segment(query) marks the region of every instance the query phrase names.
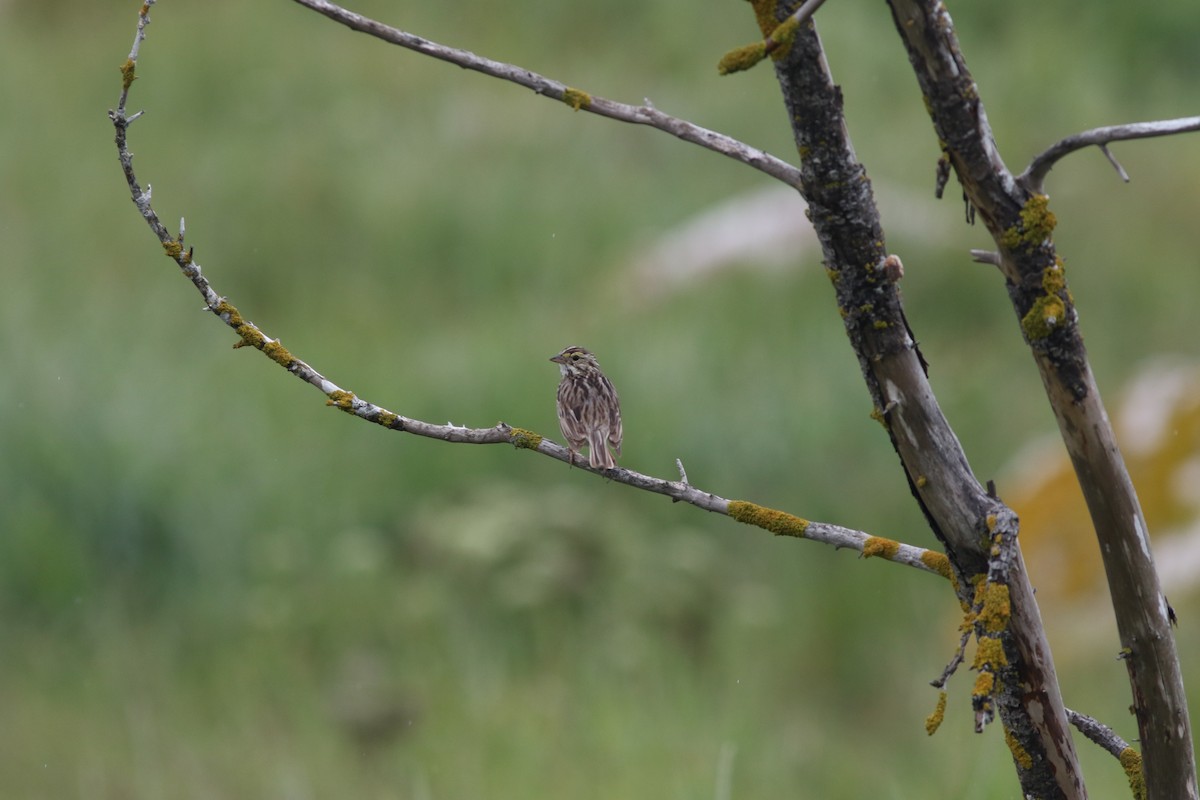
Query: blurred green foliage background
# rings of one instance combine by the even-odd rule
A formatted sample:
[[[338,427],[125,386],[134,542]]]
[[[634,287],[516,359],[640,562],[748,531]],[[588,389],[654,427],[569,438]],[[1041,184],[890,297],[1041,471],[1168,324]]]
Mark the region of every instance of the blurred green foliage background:
[[[783,541],[506,447],[471,448],[394,435],[326,408],[321,396],[234,340],[165,257],[128,200],[105,111],[115,105],[138,2],[0,3],[0,264],[3,371],[0,395],[0,793],[20,798],[1017,797],[999,726],[970,736],[969,675],[956,679],[942,733],[926,738],[931,689],[956,640],[954,597],[937,579],[804,542]],[[787,270],[727,270],[643,303],[627,263],[658,234],[716,203],[770,183],[756,172],[648,129],[621,125],[357,35],[291,3],[159,2],[129,104],[148,113],[130,129],[136,168],[169,226],[185,215],[189,241],[212,284],[272,336],[344,387],[407,416],[482,427],[501,420],[555,436],[553,353],[572,342],[592,347],[623,395],[627,466],[670,478],[677,456],[700,487],[927,546],[933,545],[869,406],[816,252],[799,253]],[[354,9],[424,36],[539,71],[595,94],[654,105],[791,159],[795,156],[770,69],[719,79],[716,60],[757,33],[746,4],[612,1],[603,10],[543,3],[408,4],[363,0]],[[1003,153],[1015,170],[1058,137],[1101,124],[1193,114],[1200,99],[1200,11],[1188,4],[1019,2],[950,6]],[[1182,137],[1115,146],[1134,182],[1124,186],[1094,150],[1064,160],[1048,181],[1061,246],[1101,388],[1116,389],[1142,359],[1167,351],[1195,354],[1200,138]],[[953,182],[930,225],[889,228],[889,247],[906,262],[905,296],[942,402],[981,478],[996,476],[1019,445],[1053,426],[998,275],[966,257],[987,235],[966,225]],[[884,221],[906,218],[903,197],[932,195],[937,145],[884,6],[832,3],[818,16],[859,154],[880,191]],[[1136,737],[1115,635],[1057,652],[1067,702]],[[1115,762],[1081,745],[1093,798],[1127,796]],[[1198,676],[1195,627],[1179,637],[1193,689]],[[1046,610],[1052,631],[1075,624]],[[1186,621],[1197,603],[1172,597]]]

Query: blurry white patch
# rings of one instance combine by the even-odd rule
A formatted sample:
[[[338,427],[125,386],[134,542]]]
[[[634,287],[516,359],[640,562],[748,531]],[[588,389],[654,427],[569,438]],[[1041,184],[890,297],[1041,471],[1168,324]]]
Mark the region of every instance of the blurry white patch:
[[[1195,587],[1197,575],[1200,575],[1200,520],[1196,520],[1189,528],[1174,530],[1173,535],[1157,540],[1155,548],[1155,562],[1162,587],[1169,595],[1180,594]]]
[[[1166,437],[1173,432],[1173,422],[1188,403],[1195,404],[1200,396],[1200,374],[1194,362],[1185,361],[1177,357],[1164,356],[1153,361],[1136,375],[1123,396],[1117,421],[1117,427],[1122,439],[1121,445],[1130,455],[1143,455],[1162,448]]]
[[[753,266],[763,269],[777,269],[804,261],[818,262],[822,259],[819,242],[805,215],[805,202],[792,188],[773,187],[737,196],[708,208],[659,235],[629,257],[623,276],[631,277],[635,290],[623,294],[642,302],[656,300],[731,268]],[[893,235],[931,237],[947,230],[931,196],[895,192],[878,187],[874,188],[887,228]]]
[[[735,264],[755,263],[770,267],[778,267],[796,260],[798,254],[818,249],[815,234],[804,216],[804,202],[793,190],[780,188],[743,195],[713,206],[663,233],[630,261],[631,272],[642,295],[656,296],[672,292],[677,287],[706,277]]]

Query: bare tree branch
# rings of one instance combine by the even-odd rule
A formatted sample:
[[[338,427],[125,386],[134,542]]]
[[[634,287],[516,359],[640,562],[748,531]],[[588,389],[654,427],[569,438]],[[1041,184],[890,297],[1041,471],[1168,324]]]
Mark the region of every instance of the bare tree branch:
[[[800,174],[798,169],[779,158],[727,136],[664,113],[649,105],[635,106],[617,102],[582,91],[518,66],[485,58],[467,51],[445,46],[395,28],[347,10],[326,0],[294,0],[299,4],[318,12],[354,30],[446,62],[529,88],[537,94],[556,99],[574,108],[632,124],[647,125],[750,166],[794,188],[800,189]]]
[[[887,249],[870,182],[847,133],[842,94],[834,79],[814,24],[799,27],[790,46],[773,61],[801,161],[808,215],[818,235],[847,332],[868,389],[902,464],[913,495],[945,549],[956,576],[959,601],[972,611],[970,620],[979,644],[974,667],[980,672],[971,696],[981,725],[999,712],[1014,750],[1027,755],[1013,760],[1024,794],[1048,798],[1083,798],[1085,794],[1045,631],[1016,539],[1017,516],[977,481],[958,439],[936,401],[895,283],[886,279]],[[776,3],[754,2],[760,29],[766,35],[800,3],[796,0]],[[954,141],[947,141],[947,155],[952,158]]]
[[[181,219],[179,237],[172,236],[152,207],[150,189],[142,190],[133,167],[133,156],[127,145],[127,128],[142,114],[127,115],[128,88],[136,66],[137,51],[149,20],[150,0],[139,12],[138,32],[133,52],[121,70],[125,78],[117,109],[107,112],[116,132],[115,139],[119,159],[134,203],[168,255],[203,296],[206,308],[240,336],[235,347],[252,346],[292,374],[326,394],[327,404],[388,429],[453,443],[472,444],[507,444],[537,452],[618,483],[672,498],[781,535],[811,540],[860,552],[863,557],[876,557],[950,578],[949,564],[944,554],[832,524],[812,521],[746,501],[727,499],[696,488],[690,483],[680,460],[675,460],[681,479],[673,482],[620,467],[607,470],[589,467],[585,460],[577,460],[568,449],[532,431],[500,423],[490,428],[468,428],[450,424],[440,425],[404,416],[362,399],[333,382],[285,348],[279,340],[268,336],[211,287],[191,249],[183,249],[184,223]]]
[[[1034,158],[1018,179],[1031,193],[1040,194],[1044,192],[1043,185],[1045,178],[1057,161],[1071,153],[1089,146],[1098,146],[1109,160],[1123,180],[1128,182],[1129,176],[1108,150],[1107,145],[1113,142],[1165,136],[1189,132],[1200,131],[1200,116],[1169,120],[1135,123],[1095,128],[1064,138]]]
[[[1081,146],[1146,135],[1161,135],[1196,124],[1199,120],[1084,133],[1042,155],[1030,182],[1014,178],[999,155],[979,91],[963,56],[950,15],[941,0],[888,0],[897,30],[906,48],[937,134],[968,198],[994,239],[1008,293],[1041,378],[1089,510],[1103,560],[1129,678],[1150,797],[1154,800],[1197,799],[1196,768],[1186,694],[1174,637],[1150,547],[1145,519],[1090,367],[1061,259],[1051,237],[1056,222],[1045,195],[1032,190],[1053,161]]]

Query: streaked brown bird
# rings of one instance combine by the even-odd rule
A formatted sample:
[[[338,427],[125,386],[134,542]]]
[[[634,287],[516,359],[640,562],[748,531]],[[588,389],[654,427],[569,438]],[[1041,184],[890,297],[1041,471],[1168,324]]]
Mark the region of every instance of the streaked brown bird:
[[[619,456],[621,452],[622,426],[618,396],[611,382],[603,373],[594,355],[584,348],[571,345],[549,360],[559,365],[562,377],[557,392],[557,411],[561,432],[566,439],[573,458],[583,445],[588,445],[590,467],[610,470],[616,467],[616,461],[608,446]]]

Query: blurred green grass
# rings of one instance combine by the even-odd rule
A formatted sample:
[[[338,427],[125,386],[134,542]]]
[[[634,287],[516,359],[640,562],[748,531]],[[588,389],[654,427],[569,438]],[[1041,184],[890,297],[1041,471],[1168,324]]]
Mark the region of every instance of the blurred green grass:
[[[0,334],[9,379],[0,384],[0,702],[0,790],[13,797],[615,797],[716,795],[718,761],[733,754],[732,796],[1016,796],[999,730],[971,738],[961,678],[942,734],[927,740],[921,726],[936,697],[924,685],[939,672],[955,640],[952,596],[933,579],[797,542],[786,542],[502,448],[463,448],[391,435],[326,409],[322,398],[252,352],[230,350],[234,335],[206,314],[128,203],[104,111],[115,103],[137,3],[0,4],[0,98],[10,113],[0,132],[0,235],[4,281]],[[730,272],[641,307],[623,263],[657,233],[730,196],[766,185],[756,173],[656,133],[569,112],[559,104],[352,34],[292,4],[160,3],[156,6],[130,104],[148,112],[130,131],[136,166],[168,225],[183,215],[204,272],[249,317],[343,387],[409,416],[485,427],[501,419],[554,436],[552,352],[574,341],[593,347],[622,392],[630,467],[670,476],[677,456],[704,489],[931,545],[869,408],[818,259],[808,253],[787,273]],[[601,95],[655,105],[789,158],[793,149],[768,68],[722,80],[714,69],[721,52],[755,37],[743,4],[617,3],[601,15],[515,3],[404,8],[375,0],[355,9],[441,41],[521,64]],[[1196,105],[1194,36],[1200,23],[1176,10],[1099,5],[1090,24],[1072,4],[1021,2],[1001,16],[987,6],[952,7],[1001,147],[1013,168],[1060,136],[1094,125],[1192,113]],[[1063,251],[1101,387],[1117,387],[1141,359],[1164,350],[1194,353],[1196,138],[1116,146],[1134,181],[1122,186],[1098,154],[1078,154],[1058,165],[1049,182]],[[997,276],[964,256],[985,234],[962,226],[945,239],[892,230],[889,245],[906,259],[905,295],[941,400],[980,476],[995,475],[1021,442],[1053,426]],[[932,192],[936,144],[884,9],[842,5],[819,18],[858,150],[877,185]],[[1058,654],[1068,702],[1135,736],[1115,643],[1102,653]],[[1082,747],[1094,798],[1125,796],[1116,765]],[[952,185],[939,212],[957,222],[963,213]],[[1181,638],[1194,681],[1195,644]]]

